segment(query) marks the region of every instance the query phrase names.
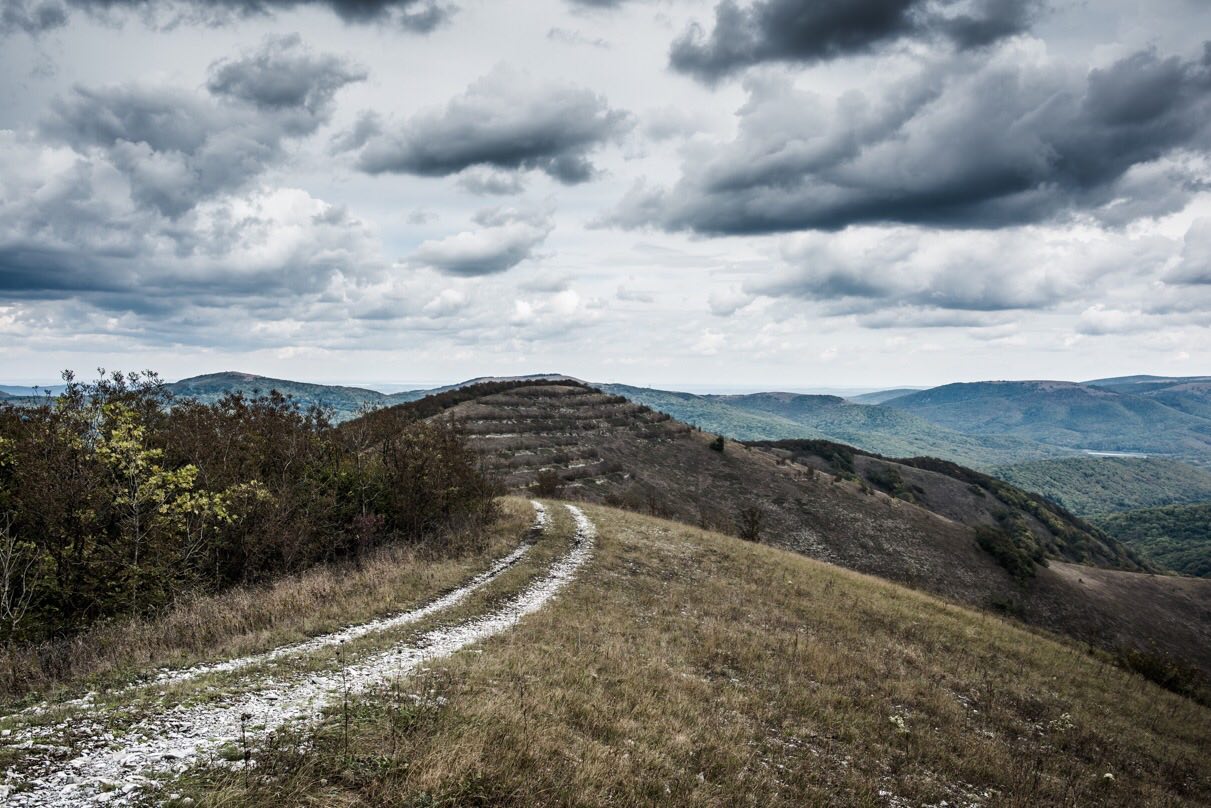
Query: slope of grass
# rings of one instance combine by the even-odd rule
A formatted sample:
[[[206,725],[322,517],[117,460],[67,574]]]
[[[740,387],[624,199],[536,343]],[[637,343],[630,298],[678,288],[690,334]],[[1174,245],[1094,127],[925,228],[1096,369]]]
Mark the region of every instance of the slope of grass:
[[[1124,805],[1199,805],[1211,801],[1211,772],[1205,760],[1211,740],[1211,711],[1111,666],[1097,654],[915,592],[767,547],[601,507],[586,508],[600,531],[594,559],[571,588],[509,633],[483,644],[483,654],[461,654],[339,709],[309,738],[286,732],[256,753],[254,770],[194,770],[180,791],[203,805],[794,805]]]
[[[1103,530],[1142,553],[1164,567],[1183,574],[1211,578],[1211,503],[1202,503],[1138,509],[1095,517],[1092,521]]]
[[[1211,500],[1211,472],[1168,458],[1076,456],[1069,458],[1035,461],[996,468],[993,475],[1024,489],[1045,495],[1077,514],[1094,515],[1134,509]]]

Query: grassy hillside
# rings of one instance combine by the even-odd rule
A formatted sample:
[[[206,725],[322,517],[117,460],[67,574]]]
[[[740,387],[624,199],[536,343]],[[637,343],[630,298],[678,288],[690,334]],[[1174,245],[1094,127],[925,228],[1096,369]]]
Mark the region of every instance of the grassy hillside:
[[[935,424],[967,434],[1009,436],[1054,446],[1104,451],[1131,451],[1211,458],[1211,420],[1184,412],[1145,395],[1122,393],[1102,387],[1055,381],[998,381],[947,385],[892,399],[885,405],[923,418]]]
[[[1044,447],[1016,438],[970,436],[937,425],[887,406],[856,404],[835,396],[770,393],[743,395],[701,395],[606,384],[600,389],[623,396],[703,429],[739,440],[824,439],[845,443],[886,456],[909,456],[930,455],[981,467],[1063,454],[1065,450]]]
[[[828,441],[779,441],[754,444],[790,461],[834,474],[855,478],[877,490],[976,529],[983,542],[994,540],[993,531],[1013,540],[1002,548],[1007,561],[1021,560],[1029,567],[1029,562],[1049,558],[1137,571],[1149,569],[1144,559],[1044,497],[1023,490],[994,477],[936,458],[889,459]]]
[[[977,484],[926,468],[903,467],[902,479],[931,493],[913,502],[861,477],[823,472],[766,450],[723,440],[623,399],[580,384],[493,385],[481,396],[471,387],[458,392],[459,403],[432,407],[432,417],[455,420],[485,464],[510,490],[610,504],[741,535],[756,535],[779,546],[983,608],[1012,613],[1027,621],[1105,647],[1157,648],[1211,671],[1211,647],[1203,641],[1211,627],[1210,593],[1171,577],[1063,564],[1063,559],[1138,569],[1124,546],[1023,499],[992,497]],[[414,412],[427,400],[373,413],[372,419],[396,417],[397,411]]]
[[[992,474],[1024,489],[1041,493],[1076,514],[1091,515],[1158,506],[1211,500],[1211,471],[1167,458],[1077,456],[1071,458],[1037,461],[996,468]]]
[[[720,806],[1027,805],[1191,806],[1211,802],[1211,773],[1205,755],[1211,740],[1211,711],[1109,665],[1101,655],[911,591],[778,550],[663,521],[594,506],[586,510],[599,529],[594,558],[566,592],[502,636],[329,711],[328,720],[312,733],[281,732],[268,747],[254,749],[255,769],[197,768],[172,787],[200,805],[715,805]]]
[[[1169,569],[1188,575],[1211,577],[1211,503],[1203,503],[1132,510],[1095,517],[1092,521],[1103,530]]]

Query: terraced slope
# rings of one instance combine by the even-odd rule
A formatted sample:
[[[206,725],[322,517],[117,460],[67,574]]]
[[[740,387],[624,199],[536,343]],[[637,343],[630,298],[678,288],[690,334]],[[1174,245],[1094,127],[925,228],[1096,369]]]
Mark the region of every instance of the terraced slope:
[[[1110,570],[1098,574],[1100,593],[1121,593],[1125,597],[1090,598],[1079,565],[1071,576],[1059,561],[1034,569],[1031,577],[1016,576],[979,543],[974,527],[887,493],[860,479],[848,479],[805,466],[769,451],[728,441],[714,449],[715,437],[622,399],[580,385],[532,384],[479,395],[469,388],[460,392],[466,399],[434,410],[430,417],[450,418],[463,425],[488,466],[499,471],[510,489],[534,492],[542,474],[546,494],[617,505],[736,534],[755,511],[760,540],[980,607],[1011,610],[1025,620],[1110,648],[1129,646],[1164,652],[1195,662],[1211,674],[1211,587],[1189,589],[1161,576]],[[1101,555],[1071,544],[1072,538],[1034,518],[1052,554],[1058,558],[1133,565],[1124,552]],[[1141,597],[1157,604],[1155,611],[1137,609]]]

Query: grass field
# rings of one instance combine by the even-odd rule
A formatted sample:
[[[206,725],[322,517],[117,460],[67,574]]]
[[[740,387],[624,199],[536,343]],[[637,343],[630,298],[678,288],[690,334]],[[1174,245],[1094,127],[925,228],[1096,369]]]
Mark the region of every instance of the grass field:
[[[884,805],[1199,805],[1211,802],[1211,711],[1116,668],[1099,654],[903,588],[767,547],[602,507],[588,507],[600,533],[594,558],[566,592],[476,653],[462,653],[334,709],[315,734],[280,733],[255,754],[252,770],[194,769],[179,786],[179,794],[204,805]]]

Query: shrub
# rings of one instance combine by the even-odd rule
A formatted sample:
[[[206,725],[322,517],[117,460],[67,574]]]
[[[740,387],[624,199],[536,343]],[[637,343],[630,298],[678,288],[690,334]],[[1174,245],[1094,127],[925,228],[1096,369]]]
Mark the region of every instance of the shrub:
[[[765,521],[765,511],[761,506],[755,503],[750,503],[739,508],[736,518],[737,532],[740,538],[756,542],[760,540]]]
[[[552,469],[543,469],[537,475],[533,487],[534,494],[539,497],[550,498],[557,498],[563,487],[563,481],[558,474]]]
[[[387,541],[429,542],[438,547],[450,528],[490,518],[497,487],[478,470],[477,459],[451,424],[370,421],[343,431],[335,429],[319,409],[304,410],[277,392],[251,398],[232,394],[215,403],[171,402],[155,374],[104,375],[92,384],[81,384],[67,373],[65,393],[30,406],[0,405],[0,641],[31,641],[71,633],[103,618],[162,609],[183,592],[221,590],[236,583],[265,580],[325,561],[354,557]]]
[[[724,452],[725,448],[725,438],[721,435],[717,435],[715,439],[709,444],[709,448],[720,453]]]

